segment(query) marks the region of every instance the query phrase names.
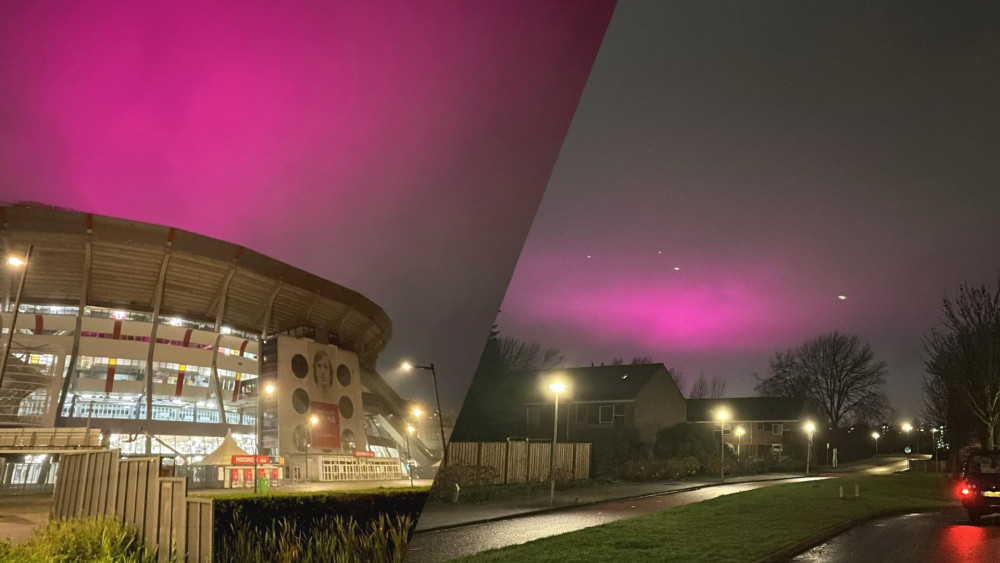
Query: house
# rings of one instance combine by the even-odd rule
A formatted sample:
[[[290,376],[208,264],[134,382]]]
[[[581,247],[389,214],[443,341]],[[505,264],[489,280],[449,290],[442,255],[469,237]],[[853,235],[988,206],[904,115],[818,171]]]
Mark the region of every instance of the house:
[[[566,385],[565,391],[559,393],[558,439],[562,441],[594,442],[622,431],[634,430],[640,440],[650,443],[655,441],[656,432],[663,428],[687,420],[685,400],[669,371],[662,363],[569,368],[565,369],[521,372],[517,376],[524,393],[521,406],[524,423],[524,436],[528,438],[551,438],[553,433],[553,413],[556,394],[547,387],[550,382],[559,381]]]
[[[728,414],[724,426],[724,442],[735,452],[739,452],[742,457],[762,457],[774,453],[780,454],[791,447],[803,451],[807,439],[804,427],[808,420],[818,424],[822,420],[804,399],[784,397],[744,397],[740,398],[688,399],[687,404],[687,422],[711,425],[718,439],[720,421],[717,414],[722,411]]]

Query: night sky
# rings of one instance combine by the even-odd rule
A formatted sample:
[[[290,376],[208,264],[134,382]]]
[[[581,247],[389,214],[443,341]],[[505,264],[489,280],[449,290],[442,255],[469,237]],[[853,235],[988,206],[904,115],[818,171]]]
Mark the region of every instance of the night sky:
[[[395,325],[393,338],[378,367],[403,394],[430,399],[430,379],[393,370],[404,359],[438,364],[447,408],[457,409],[481,351],[614,8],[614,2],[507,0],[500,2],[191,2],[187,3],[3,2],[0,6],[0,202],[30,201],[173,226],[243,245],[359,291],[384,307]]]
[[[754,395],[754,373],[766,374],[770,355],[833,329],[858,333],[889,366],[888,393],[901,418],[920,415],[921,336],[936,324],[942,298],[962,281],[996,284],[1000,264],[1000,12],[979,2],[963,8],[950,3],[807,3],[629,2],[618,5],[507,293],[499,320],[500,332],[562,349],[572,366],[644,354],[682,371],[690,384],[700,373],[727,379],[729,396]]]

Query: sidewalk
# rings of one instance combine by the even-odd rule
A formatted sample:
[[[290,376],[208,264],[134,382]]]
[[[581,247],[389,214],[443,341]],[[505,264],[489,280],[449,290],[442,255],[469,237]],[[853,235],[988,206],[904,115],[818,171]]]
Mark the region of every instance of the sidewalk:
[[[511,498],[488,502],[464,504],[453,504],[434,502],[426,504],[415,531],[424,532],[508,518],[531,513],[569,508],[574,506],[691,490],[718,485],[718,479],[698,479],[672,482],[646,483],[618,482],[614,483],[601,483],[564,491],[556,491],[554,507],[549,504],[548,495]],[[777,480],[803,477],[802,473],[790,474],[766,474],[727,478],[725,483],[736,483]]]

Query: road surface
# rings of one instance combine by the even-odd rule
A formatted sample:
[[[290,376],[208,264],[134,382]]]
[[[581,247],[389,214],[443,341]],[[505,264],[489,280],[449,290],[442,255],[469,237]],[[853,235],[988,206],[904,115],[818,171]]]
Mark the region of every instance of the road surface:
[[[949,508],[927,513],[917,513],[877,520],[852,529],[845,533],[792,559],[796,563],[845,563],[879,561],[904,561],[908,563],[932,562],[937,563],[984,562],[1000,560],[1000,514],[983,518],[980,525],[971,525],[964,510],[960,508]]]
[[[407,563],[429,563],[473,554],[486,550],[519,544],[549,536],[562,534],[589,527],[721,496],[779,484],[818,480],[826,477],[805,477],[785,480],[729,484],[708,487],[694,491],[670,493],[630,500],[605,502],[546,513],[530,515],[504,520],[437,531],[416,534],[409,545],[405,559]]]

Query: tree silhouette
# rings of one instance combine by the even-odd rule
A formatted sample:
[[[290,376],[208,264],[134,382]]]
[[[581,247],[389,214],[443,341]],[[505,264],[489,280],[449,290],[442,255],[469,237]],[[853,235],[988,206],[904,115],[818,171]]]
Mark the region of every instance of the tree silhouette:
[[[771,361],[770,376],[760,381],[756,389],[762,396],[784,396],[810,399],[819,409],[832,429],[846,424],[874,422],[883,418],[889,409],[889,403],[884,391],[886,367],[884,362],[875,358],[871,347],[856,336],[833,332],[811,340],[794,349],[776,353]]]

